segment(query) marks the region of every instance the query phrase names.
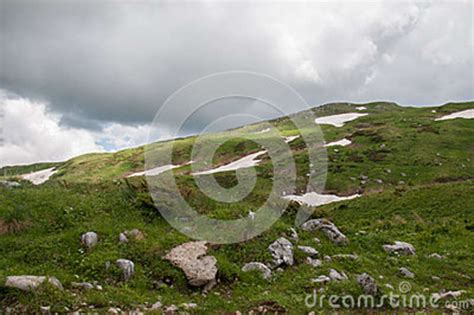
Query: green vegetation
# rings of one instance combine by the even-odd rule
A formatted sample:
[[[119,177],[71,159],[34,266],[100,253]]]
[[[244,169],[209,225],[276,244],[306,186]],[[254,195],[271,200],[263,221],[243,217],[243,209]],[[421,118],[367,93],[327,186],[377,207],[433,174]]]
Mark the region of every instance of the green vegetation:
[[[355,279],[358,274],[367,272],[374,278],[383,293],[389,293],[386,283],[392,285],[397,293],[400,282],[408,280],[412,286],[411,292],[428,295],[443,290],[466,290],[461,299],[474,298],[474,162],[474,121],[466,119],[434,121],[436,117],[474,107],[474,102],[459,104],[448,104],[438,108],[409,108],[390,103],[352,104],[331,104],[313,109],[316,115],[323,116],[354,111],[355,106],[365,106],[369,115],[347,123],[343,127],[321,126],[327,142],[348,138],[353,143],[346,147],[329,147],[326,192],[347,195],[357,192],[363,195],[359,198],[314,208],[312,218],[326,218],[335,223],[350,241],[348,246],[335,246],[321,232],[306,232],[298,229],[299,245],[312,246],[318,250],[321,257],[339,254],[358,254],[359,260],[335,259],[316,268],[305,263],[305,255],[295,248],[295,265],[287,267],[281,272],[274,271],[271,281],[262,280],[258,273],[240,271],[243,265],[250,261],[271,262],[268,244],[282,236],[289,237],[299,206],[292,202],[281,219],[268,230],[254,239],[239,244],[212,246],[209,254],[217,258],[219,284],[205,297],[200,289],[189,286],[182,271],[162,258],[170,249],[190,240],[170,226],[153,206],[144,177],[126,177],[144,169],[144,148],[135,148],[114,153],[84,155],[62,163],[2,168],[1,175],[6,169],[7,179],[18,179],[18,174],[55,166],[59,171],[45,184],[35,186],[23,180],[18,188],[0,187],[0,309],[17,306],[25,312],[38,312],[40,305],[51,305],[53,312],[93,308],[103,313],[112,306],[130,310],[159,300],[165,305],[194,302],[199,306],[191,313],[218,313],[257,310],[262,306],[295,314],[321,310],[306,308],[304,299],[316,288],[325,287],[325,295],[363,294]],[[211,200],[198,189],[188,165],[173,170],[182,194],[191,205],[212,218],[233,219],[247,216],[250,209],[257,209],[266,199],[272,185],[272,161],[267,156],[257,168],[258,182],[252,193],[237,205]],[[3,286],[6,276],[23,274],[56,276],[66,288],[61,292],[47,286],[33,293],[27,293]],[[214,157],[214,165],[222,165],[260,149],[254,142],[239,138],[226,140]],[[152,144],[149,149],[159,152],[173,146],[173,163],[182,164],[189,162],[195,136],[172,141]],[[297,190],[305,190],[308,162],[304,140],[300,138],[290,142],[298,173]],[[417,256],[399,256],[386,253],[381,246],[399,240],[414,244]],[[122,281],[114,261],[120,257],[135,262],[136,273],[129,282]],[[350,281],[315,284],[310,280],[328,274],[330,268],[346,272]],[[144,232],[145,240],[119,244],[118,233],[136,228]],[[89,251],[79,244],[81,233],[94,230],[99,236],[99,244]],[[287,117],[270,121],[286,136],[300,133]],[[237,183],[234,172],[214,174],[223,187],[231,187]],[[72,287],[71,282],[99,282],[103,290],[82,291]],[[415,273],[415,279],[402,278],[397,271],[399,267],[406,267]],[[237,129],[243,132],[259,131],[262,127],[258,124]],[[211,136],[209,141],[225,139],[226,131]],[[440,260],[427,257],[432,253],[442,254],[446,259]],[[163,191],[163,207],[170,197]],[[270,137],[265,132],[254,137]],[[314,240],[315,236],[321,239],[319,246]],[[360,179],[368,176],[366,183]]]

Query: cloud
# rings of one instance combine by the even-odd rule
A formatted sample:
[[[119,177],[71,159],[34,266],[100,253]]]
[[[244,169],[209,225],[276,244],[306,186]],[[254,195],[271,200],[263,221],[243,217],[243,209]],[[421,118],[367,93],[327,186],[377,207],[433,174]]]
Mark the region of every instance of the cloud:
[[[0,155],[0,166],[9,165],[25,164],[37,162],[56,161],[63,161],[82,154],[92,152],[101,152],[120,148],[136,146],[146,142],[148,134],[147,126],[125,126],[118,124],[112,124],[99,131],[93,131],[85,129],[73,128],[60,124],[61,116],[48,110],[47,104],[13,96],[8,96],[0,90],[0,106],[2,110],[1,122],[2,128],[0,136],[2,140]]]

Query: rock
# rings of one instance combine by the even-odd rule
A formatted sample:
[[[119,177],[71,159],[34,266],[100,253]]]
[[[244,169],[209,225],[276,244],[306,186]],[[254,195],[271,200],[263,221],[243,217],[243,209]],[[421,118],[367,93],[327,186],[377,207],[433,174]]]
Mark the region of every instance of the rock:
[[[165,309],[164,313],[165,315],[169,315],[173,314],[179,310],[179,308],[175,305],[173,304],[169,306]]]
[[[414,278],[415,276],[415,274],[406,268],[405,267],[401,267],[400,269],[399,267],[399,273],[405,277],[408,278]]]
[[[195,303],[182,303],[180,306],[185,309],[188,310],[193,309],[198,307],[199,306]]]
[[[130,279],[134,274],[135,273],[134,264],[131,260],[123,259],[118,259],[117,261],[116,259],[116,264],[122,271],[124,280],[126,281]]]
[[[308,246],[298,246],[298,249],[304,253],[312,257],[314,257],[318,255],[319,253],[317,250],[312,247]]]
[[[385,287],[389,289],[394,290],[394,287],[390,284],[385,284]]]
[[[427,256],[430,258],[435,258],[433,259],[443,260],[445,257],[437,253],[433,253]]]
[[[151,306],[151,310],[157,310],[161,308],[162,307],[162,303],[159,301],[158,301]]]
[[[51,306],[41,306],[40,309],[41,314],[44,315],[50,315],[51,313]]]
[[[330,279],[331,277],[331,280],[339,281],[343,281],[348,280],[348,279],[347,275],[343,272],[339,273],[338,271],[334,269],[330,269],[329,276]]]
[[[145,235],[138,229],[133,229],[129,231],[128,230],[123,232],[123,233],[127,238],[127,242],[128,240],[128,238],[135,239],[133,240],[140,241],[145,239]],[[119,237],[120,239],[120,236]]]
[[[456,299],[466,292],[467,291],[461,290],[457,290],[459,291],[450,291],[437,293],[433,293],[432,296],[435,300],[452,299]]]
[[[375,182],[379,184],[383,184],[383,180],[381,179],[376,179]]]
[[[358,256],[354,254],[337,254],[332,256],[333,259],[344,259],[357,260],[358,258]]]
[[[325,255],[323,258],[325,262],[332,262],[332,260],[331,256]]]
[[[441,280],[440,277],[436,276],[432,276],[432,278],[431,276],[432,280],[437,281]]]
[[[25,291],[32,291],[36,289],[43,283],[46,281],[53,286],[63,291],[63,287],[58,279],[54,277],[38,276],[31,276],[25,275],[27,276],[7,276],[5,286],[7,287],[16,288]]]
[[[320,230],[332,241],[337,244],[347,244],[348,240],[346,236],[331,222],[323,219],[313,219],[304,223],[301,228],[306,231],[311,231]]]
[[[190,242],[182,244],[172,249],[164,258],[168,260],[174,265],[182,269],[184,272],[190,284],[194,286],[202,286],[214,281],[217,273],[216,258],[212,256],[206,256],[207,251],[208,249],[205,241],[198,241],[194,242]]]
[[[408,243],[399,241],[395,241],[393,245],[383,245],[383,249],[387,252],[391,253],[395,252],[407,255],[416,255],[416,252],[414,246]]]
[[[271,276],[271,270],[267,266],[262,263],[258,262],[251,262],[246,264],[245,264],[242,269],[242,271],[247,272],[255,270],[258,270],[262,275],[264,279],[269,279]]]
[[[127,237],[124,233],[120,233],[119,236],[119,243],[126,243],[128,242],[128,238]]]
[[[326,283],[331,281],[331,278],[327,277],[329,276],[322,275],[316,278],[311,280],[311,282],[316,283]]]
[[[118,308],[110,307],[107,312],[107,314],[119,314],[119,312],[120,312]]]
[[[249,209],[248,218],[252,220],[252,221],[255,220],[256,216],[256,213],[250,210]]]
[[[80,283],[76,282],[72,282],[71,285],[73,288],[77,288],[86,290],[90,290],[94,288],[94,287],[91,283],[85,282]]]
[[[316,244],[320,244],[321,242],[319,238],[313,238],[313,239]]]
[[[322,261],[318,259],[314,259],[310,257],[307,257],[306,262],[307,263],[313,267],[320,267],[322,265]]]
[[[374,279],[368,274],[367,273],[363,273],[357,277],[357,281],[358,283],[362,288],[365,294],[372,295],[372,296],[377,294],[378,290],[377,284],[376,284]]]
[[[89,249],[90,249],[97,245],[98,241],[98,234],[94,232],[86,232],[88,233],[84,233],[81,237],[81,243],[86,247]]]
[[[299,237],[295,229],[294,228],[290,228],[290,239],[291,239],[296,242],[298,242],[299,238]]]
[[[268,251],[269,250],[273,258],[273,269],[283,264],[290,265],[294,265],[293,250],[293,246],[291,242],[284,238],[279,238],[268,247]]]

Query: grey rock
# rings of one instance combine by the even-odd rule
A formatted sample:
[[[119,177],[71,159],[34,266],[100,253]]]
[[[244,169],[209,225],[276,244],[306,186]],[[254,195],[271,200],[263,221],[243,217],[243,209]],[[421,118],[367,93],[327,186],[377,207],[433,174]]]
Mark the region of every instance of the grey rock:
[[[21,184],[15,181],[0,180],[0,185],[1,185],[8,188],[12,188],[21,187]]]
[[[16,288],[25,291],[32,291],[36,289],[43,283],[46,281],[53,286],[63,291],[63,286],[57,278],[53,277],[39,276],[34,276],[24,275],[22,276],[8,276],[6,279],[5,286],[7,287]]]
[[[127,237],[124,233],[120,233],[119,236],[119,242],[122,243],[126,243],[128,242],[128,238]]]
[[[134,275],[135,271],[134,264],[131,260],[123,259],[118,259],[117,261],[116,259],[116,264],[122,271],[124,280],[126,281],[128,280]]]
[[[405,277],[408,278],[414,278],[415,276],[415,274],[406,268],[405,267],[401,267],[400,269],[399,267],[399,273]]]
[[[431,276],[432,280],[437,281],[441,280],[440,277],[436,276],[432,276],[432,278]]]
[[[320,244],[321,242],[319,238],[313,238],[313,239],[316,244]]]
[[[332,256],[333,259],[344,259],[357,260],[358,258],[358,256],[354,254],[337,254]]]
[[[81,243],[86,247],[89,249],[90,249],[97,245],[98,241],[98,234],[94,232],[86,232],[88,233],[84,233],[81,237]]]
[[[369,274],[365,273],[363,273],[357,277],[357,281],[358,283],[362,288],[365,294],[372,295],[376,295],[378,291],[378,287],[374,280]]]
[[[168,260],[174,265],[182,269],[184,272],[190,284],[194,286],[203,286],[215,281],[216,273],[217,275],[216,258],[213,256],[206,255],[208,249],[205,241],[199,241],[195,242],[190,242],[182,244],[172,249],[164,258]]]
[[[413,245],[412,245],[408,243],[399,241],[395,241],[393,245],[383,245],[383,249],[387,252],[392,253],[394,252],[407,255],[416,255],[416,251]]]
[[[51,306],[41,306],[40,309],[40,313],[43,315],[50,315],[51,313]]]
[[[120,309],[112,307],[110,307],[107,312],[107,314],[118,314],[120,313]]]
[[[90,290],[94,288],[94,287],[91,283],[85,282],[77,283],[79,282],[72,282],[71,285],[73,288],[77,288],[86,290]]]
[[[122,233],[127,237],[127,242],[129,238],[137,241],[145,240],[145,236],[143,232],[142,232],[138,229],[133,229],[129,231],[127,230]]]
[[[348,240],[346,236],[331,222],[323,219],[313,219],[304,223],[301,228],[306,231],[313,231],[320,230],[333,242],[337,244],[347,244]]]
[[[299,238],[299,237],[295,229],[294,228],[290,228],[290,237],[293,241],[298,242]]]
[[[199,306],[195,303],[182,303],[180,306],[185,309],[188,310],[193,309],[198,307]]]
[[[316,283],[326,283],[331,281],[331,277],[330,279],[329,277],[325,275],[322,275],[316,278],[311,280],[311,282]]]
[[[260,272],[261,272],[262,275],[264,279],[270,279],[271,277],[271,269],[264,264],[259,262],[251,262],[246,264],[245,264],[242,269],[242,271],[247,272],[256,270]]]
[[[348,280],[348,279],[347,275],[343,272],[338,272],[338,271],[334,269],[330,269],[329,276],[332,279],[330,280],[339,281],[343,281]]]
[[[293,246],[291,242],[284,238],[279,238],[268,247],[268,251],[269,250],[273,258],[273,262],[272,267],[275,268],[283,264],[290,265],[294,265],[293,250]]]
[[[332,260],[331,256],[325,255],[323,258],[325,262],[332,262]]]
[[[166,308],[164,312],[164,314],[168,315],[169,314],[173,314],[179,310],[179,308],[175,305],[173,304],[167,307]]]
[[[298,246],[298,249],[304,253],[312,257],[314,257],[318,255],[319,253],[317,250],[312,247],[308,246]]]
[[[161,308],[162,307],[162,303],[159,301],[158,301],[151,306],[151,310],[157,310]]]
[[[310,258],[312,257],[307,257],[306,259],[306,263],[312,266],[313,267],[320,267],[322,265],[322,261],[318,259]]]
[[[435,258],[433,259],[443,260],[445,257],[437,253],[433,253],[427,256],[430,258]]]

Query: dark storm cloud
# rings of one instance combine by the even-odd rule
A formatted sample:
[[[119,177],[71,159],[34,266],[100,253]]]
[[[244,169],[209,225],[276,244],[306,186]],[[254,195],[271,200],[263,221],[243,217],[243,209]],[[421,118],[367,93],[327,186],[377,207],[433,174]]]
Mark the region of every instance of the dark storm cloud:
[[[215,72],[231,70],[246,70],[267,73],[292,85],[313,105],[334,100],[358,101],[384,99],[418,105],[473,98],[472,57],[472,2],[425,4],[405,2],[397,4],[336,5],[316,3],[310,4],[224,4],[172,2],[105,2],[55,1],[49,2],[7,1],[1,1],[1,48],[0,88],[27,97],[48,103],[51,110],[62,114],[62,124],[98,130],[103,122],[119,122],[125,124],[143,124],[151,121],[156,111],[169,95],[190,81]],[[197,129],[222,112],[208,111],[193,122]],[[262,108],[262,116],[273,115]]]

